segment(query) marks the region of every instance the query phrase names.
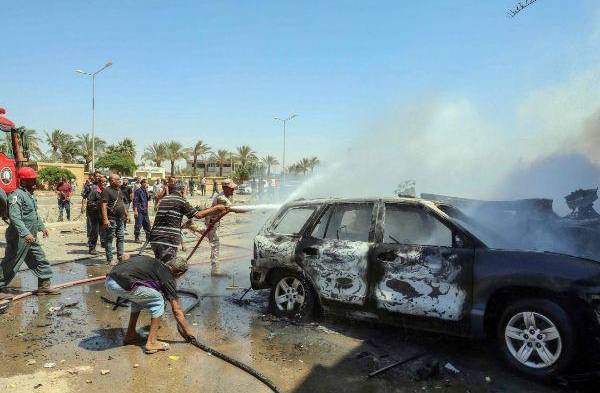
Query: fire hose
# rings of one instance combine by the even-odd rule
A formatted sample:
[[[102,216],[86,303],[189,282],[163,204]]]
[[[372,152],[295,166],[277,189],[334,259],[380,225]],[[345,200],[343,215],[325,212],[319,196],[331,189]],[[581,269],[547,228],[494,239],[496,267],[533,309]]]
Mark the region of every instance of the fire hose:
[[[234,366],[251,375],[276,393],[282,392],[270,379],[255,369],[246,364],[223,353],[201,342],[195,337],[187,336],[182,330],[178,323],[177,325],[178,332],[184,337],[186,337],[186,341],[196,347]],[[218,216],[203,232],[196,244],[186,259],[188,262],[196,251],[202,241],[206,236],[214,227],[228,212],[228,210]],[[53,288],[58,289],[68,288],[73,286],[93,283],[101,281],[105,279],[106,275],[100,276],[74,281],[58,285]],[[180,289],[176,292],[191,296],[196,299],[192,304],[184,309],[184,314],[187,314],[197,307],[201,303],[203,296],[191,290]],[[35,291],[30,291],[19,294],[11,300],[13,301],[19,300],[33,295]],[[148,243],[146,242],[142,247],[139,254],[141,254]],[[117,301],[112,303],[116,306],[123,305]]]

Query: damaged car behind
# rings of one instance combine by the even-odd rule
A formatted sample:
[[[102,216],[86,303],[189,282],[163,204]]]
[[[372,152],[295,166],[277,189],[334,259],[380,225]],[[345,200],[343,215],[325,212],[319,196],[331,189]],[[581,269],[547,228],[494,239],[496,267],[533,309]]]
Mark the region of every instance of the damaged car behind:
[[[279,315],[307,320],[317,311],[455,335],[476,338],[493,338],[504,357],[512,367],[532,377],[544,378],[562,373],[570,367],[575,359],[597,347],[600,335],[600,265],[597,261],[560,254],[535,251],[493,249],[472,232],[460,212],[449,205],[415,198],[357,199],[298,200],[285,205],[268,221],[255,238],[253,259],[251,263],[251,282],[254,289],[270,289],[270,308]]]

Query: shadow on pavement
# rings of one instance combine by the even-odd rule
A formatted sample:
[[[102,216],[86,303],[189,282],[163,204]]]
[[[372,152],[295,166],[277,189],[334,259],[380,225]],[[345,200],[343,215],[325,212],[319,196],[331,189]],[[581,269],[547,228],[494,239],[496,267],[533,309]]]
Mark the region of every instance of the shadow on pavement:
[[[98,329],[93,332],[97,335],[80,340],[79,347],[92,351],[103,351],[123,346],[123,330],[120,328],[107,328],[103,329]]]

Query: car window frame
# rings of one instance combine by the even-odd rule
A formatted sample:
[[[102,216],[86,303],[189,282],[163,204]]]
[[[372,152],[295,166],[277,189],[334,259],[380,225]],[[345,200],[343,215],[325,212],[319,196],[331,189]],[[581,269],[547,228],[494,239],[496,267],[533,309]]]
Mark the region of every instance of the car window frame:
[[[305,228],[306,233],[305,237],[309,239],[321,241],[348,241],[357,242],[374,243],[375,241],[376,220],[378,209],[378,205],[377,201],[338,201],[340,202],[325,203],[321,210],[309,227]],[[367,241],[359,240],[341,240],[326,238],[318,238],[311,235],[313,233],[321,218],[331,210],[329,209],[334,209],[339,206],[356,205],[358,204],[371,204],[372,206],[368,240]],[[331,215],[328,220],[326,230],[327,230],[330,223]]]
[[[460,236],[466,242],[464,239],[464,235],[442,217],[438,215],[435,211],[424,205],[419,203],[412,203],[389,201],[382,201],[381,205],[382,215],[380,223],[381,223],[381,235],[379,244],[391,246],[396,245],[426,247],[458,248],[467,248],[465,247],[456,247],[456,235]],[[389,243],[384,241],[385,237],[385,221],[387,210],[386,204],[396,205],[405,208],[419,210],[428,215],[433,219],[436,220],[450,231],[451,238],[451,242],[450,246],[442,245],[420,244],[402,242],[398,243],[393,242]]]
[[[281,211],[278,216],[274,219],[268,227],[266,233],[273,235],[283,236],[300,237],[303,235],[306,229],[307,225],[310,225],[312,219],[316,213],[320,211],[321,204],[305,204],[303,205],[293,205],[289,206]],[[290,210],[295,209],[302,209],[311,208],[314,210],[308,217],[298,232],[299,233],[284,233],[278,232],[274,230],[279,224]]]

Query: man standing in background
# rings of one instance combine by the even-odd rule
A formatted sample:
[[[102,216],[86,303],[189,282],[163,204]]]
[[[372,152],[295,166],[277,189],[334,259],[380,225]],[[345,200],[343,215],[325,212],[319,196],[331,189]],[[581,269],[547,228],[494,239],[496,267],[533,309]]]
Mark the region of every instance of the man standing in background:
[[[163,187],[162,183],[160,179],[156,179],[155,183],[153,186],[153,198],[154,206],[155,210],[156,210],[158,202],[158,197],[162,192],[162,187]]]
[[[70,221],[70,200],[72,192],[72,188],[70,184],[65,177],[61,177],[60,181],[56,189],[57,193],[58,203],[59,212],[58,221],[63,221],[63,210],[67,211],[66,212],[66,216],[68,221]]]
[[[219,192],[218,189],[218,184],[216,178],[213,178],[213,184],[212,188],[211,199],[216,193],[218,196]]]
[[[127,212],[124,205],[123,196],[120,185],[120,177],[116,174],[111,174],[109,178],[109,187],[103,190],[101,198],[101,203],[102,225],[104,233],[104,243],[106,254],[106,259],[108,263],[112,265],[113,251],[112,241],[116,236],[117,259],[119,263],[123,260],[124,248],[124,224],[127,219]]]
[[[86,225],[89,253],[91,255],[96,255],[96,247],[98,238],[100,233],[101,221],[100,206],[101,194],[103,190],[101,173],[97,170],[93,175],[92,173],[83,189],[82,195],[82,206],[81,210],[83,214],[85,205],[86,217]],[[103,236],[100,236],[102,245],[104,244]]]
[[[204,196],[205,196],[206,192],[206,184],[207,182],[205,177],[202,177],[201,181],[200,182],[200,187],[201,195]]]
[[[122,181],[121,187],[121,191],[123,198],[124,207],[126,212],[129,212],[130,205],[133,199],[133,189],[131,185],[130,186],[129,181],[126,177]],[[123,225],[125,230],[126,228],[127,221],[125,221]]]
[[[151,229],[148,208],[148,194],[147,190],[148,186],[146,179],[141,179],[140,186],[134,193],[133,202],[133,209],[135,222],[134,227],[135,242],[140,244],[140,237],[142,226],[146,234],[146,238],[147,240]]]
[[[190,197],[192,197],[194,196],[195,186],[195,182],[193,177],[191,177],[189,181],[189,189]]]

